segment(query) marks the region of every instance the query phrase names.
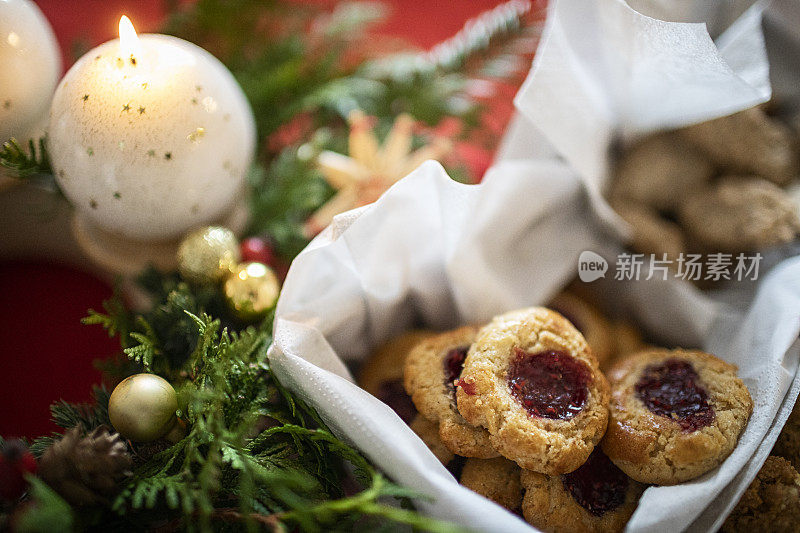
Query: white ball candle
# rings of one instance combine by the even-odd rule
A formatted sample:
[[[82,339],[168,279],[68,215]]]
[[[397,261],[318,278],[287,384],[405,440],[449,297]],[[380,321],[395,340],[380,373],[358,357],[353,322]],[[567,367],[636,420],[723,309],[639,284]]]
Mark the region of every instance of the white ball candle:
[[[40,123],[46,122],[47,112],[61,69],[60,52],[53,32],[45,17],[34,3],[28,0],[0,0],[0,144],[13,137],[23,142],[44,132],[36,130]]]
[[[81,216],[106,233],[137,241],[162,242],[176,239],[192,228],[223,218],[240,198],[255,146],[255,127],[252,111],[242,91],[230,72],[212,55],[193,44],[174,37],[155,34],[137,36],[126,16],[120,22],[120,39],[108,42],[88,52],[70,69],[57,88],[51,108],[48,142],[52,166],[58,183]]]

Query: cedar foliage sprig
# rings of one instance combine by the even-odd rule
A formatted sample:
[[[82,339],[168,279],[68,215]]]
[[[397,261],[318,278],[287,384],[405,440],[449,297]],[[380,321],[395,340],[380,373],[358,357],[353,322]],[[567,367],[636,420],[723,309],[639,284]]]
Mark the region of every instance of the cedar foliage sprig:
[[[222,526],[284,528],[306,531],[350,530],[362,525],[392,529],[405,525],[428,531],[456,531],[452,526],[427,518],[414,511],[386,504],[387,497],[407,500],[420,496],[388,481],[359,452],[336,437],[309,406],[286,390],[271,371],[266,355],[271,339],[271,316],[258,325],[232,330],[197,306],[197,299],[187,298],[188,286],[165,274],[158,284],[152,271],[144,277],[159,296],[152,309],[179,308],[195,333],[195,343],[180,363],[168,358],[155,335],[137,335],[135,331],[181,331],[185,326],[176,313],[150,311],[136,316],[118,302],[107,302],[104,307],[110,314],[92,313],[90,320],[129,338],[120,344],[131,359],[139,357],[138,347],[147,346],[151,368],[162,368],[177,388],[180,416],[189,428],[183,440],[154,453],[144,445],[130,444],[137,465],[132,476],[108,505],[89,509],[73,510],[56,494],[36,489],[30,509],[30,523],[58,525],[53,520],[65,520],[64,515],[52,511],[65,505],[78,530],[97,526],[136,529],[149,528],[165,520],[170,530],[180,530],[192,525],[203,531],[220,530]],[[86,431],[108,423],[108,391],[98,387],[93,405],[58,403],[52,409],[54,421],[64,429],[80,425]],[[362,489],[351,496],[343,492],[351,468]],[[59,435],[36,440],[32,448],[38,454]],[[146,338],[145,344],[137,343],[137,338]]]

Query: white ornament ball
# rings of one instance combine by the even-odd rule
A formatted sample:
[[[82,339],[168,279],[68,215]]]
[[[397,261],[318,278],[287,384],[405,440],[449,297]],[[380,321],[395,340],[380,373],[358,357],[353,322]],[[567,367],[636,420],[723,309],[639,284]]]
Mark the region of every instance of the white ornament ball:
[[[232,75],[215,57],[195,45],[168,35],[134,35],[131,42],[110,41],[90,51],[69,70],[57,89],[51,110],[48,143],[52,166],[59,185],[77,210],[98,228],[127,239],[152,242],[174,240],[192,228],[220,220],[239,202],[245,185],[245,176],[254,154],[256,134],[253,114],[244,94]]]
[[[24,143],[32,136],[36,127],[45,119],[61,70],[60,51],[54,34],[47,20],[37,6],[30,0],[0,0],[0,144],[13,137]]]

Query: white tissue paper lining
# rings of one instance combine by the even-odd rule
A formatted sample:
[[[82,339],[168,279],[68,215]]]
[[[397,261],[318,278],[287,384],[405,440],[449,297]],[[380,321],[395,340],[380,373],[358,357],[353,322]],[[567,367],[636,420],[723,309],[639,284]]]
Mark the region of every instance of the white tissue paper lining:
[[[277,309],[270,361],[283,382],[316,408],[335,433],[358,447],[393,480],[436,498],[418,505],[428,514],[480,531],[519,531],[529,527],[516,516],[457,484],[419,439],[391,409],[355,385],[343,361],[362,361],[377,345],[419,323],[438,330],[488,321],[493,315],[512,309],[545,302],[575,275],[579,253],[588,249],[612,258],[620,250],[609,235],[596,227],[597,198],[573,159],[560,160],[546,143],[532,145],[532,139],[547,138],[547,131],[533,132],[525,119],[515,121],[500,160],[489,172],[481,185],[463,185],[451,181],[439,165],[430,161],[394,186],[374,204],[341,215],[298,256],[290,269]],[[794,404],[800,385],[796,377],[800,348],[796,342],[800,328],[800,257],[781,262],[760,280],[757,293],[734,298],[712,297],[686,284],[655,280],[630,282],[599,280],[596,287],[613,308],[630,310],[652,335],[674,345],[698,346],[736,364],[755,402],[754,413],[737,447],[722,466],[695,480],[673,487],[647,488],[627,531],[715,531],[761,466]],[[634,24],[632,31],[668,31],[675,26],[664,23],[634,26],[642,21],[621,7],[602,9],[604,4],[620,4],[615,0],[605,0],[592,17],[616,11],[620,18],[609,25]],[[587,2],[565,0],[552,4],[548,27],[560,19],[552,11],[582,8]],[[680,35],[697,35],[695,27],[679,26]],[[524,114],[525,92],[516,101]],[[752,87],[740,102],[755,98]]]

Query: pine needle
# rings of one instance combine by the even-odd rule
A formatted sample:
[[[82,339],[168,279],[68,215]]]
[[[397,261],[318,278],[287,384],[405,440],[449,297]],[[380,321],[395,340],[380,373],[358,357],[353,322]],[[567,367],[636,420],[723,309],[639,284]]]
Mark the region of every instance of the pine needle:
[[[39,139],[38,143],[31,139],[28,142],[27,151],[19,144],[17,140],[13,138],[4,142],[0,151],[0,166],[10,170],[12,176],[21,179],[26,179],[34,176],[52,174],[46,147],[46,142],[44,138]]]

